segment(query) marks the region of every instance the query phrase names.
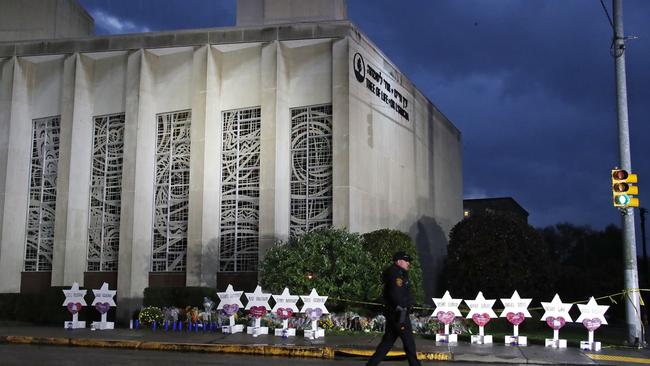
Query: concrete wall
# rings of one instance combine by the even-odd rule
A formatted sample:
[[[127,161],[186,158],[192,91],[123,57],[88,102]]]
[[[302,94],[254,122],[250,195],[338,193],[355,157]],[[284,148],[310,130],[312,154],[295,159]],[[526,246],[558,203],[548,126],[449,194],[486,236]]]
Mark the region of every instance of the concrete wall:
[[[324,20],[342,20],[347,19],[347,7],[346,0],[237,0],[237,18],[236,22],[237,26],[290,23],[319,21]]]
[[[0,42],[36,39],[70,38],[90,36],[94,34],[94,20],[79,4],[76,0],[1,0],[0,5]]]
[[[409,233],[417,246],[424,273],[425,291],[427,298],[437,292],[450,229],[462,218],[462,179],[460,133],[430,102],[406,80],[392,64],[366,40],[351,37],[349,49],[349,185],[350,195],[348,228],[352,231],[365,232],[383,228],[393,228]],[[401,114],[391,106],[392,101],[405,111]]]

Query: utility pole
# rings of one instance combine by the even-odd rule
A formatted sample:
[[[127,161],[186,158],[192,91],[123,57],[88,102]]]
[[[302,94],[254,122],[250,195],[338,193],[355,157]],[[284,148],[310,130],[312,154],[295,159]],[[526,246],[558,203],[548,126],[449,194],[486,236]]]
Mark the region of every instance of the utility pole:
[[[635,237],[635,229],[633,208],[629,207],[621,210],[622,214],[623,237],[624,243],[624,282],[627,297],[625,301],[626,307],[626,321],[628,328],[628,342],[642,347],[641,314],[639,295],[636,242]],[[632,172],[631,165],[628,118],[627,95],[625,63],[625,38],[623,28],[623,17],[622,0],[613,0],[614,35],[613,54],[615,58],[617,106],[617,114],[619,134],[619,145],[620,167],[628,172]]]
[[[641,231],[643,250],[644,270],[644,274],[646,277],[646,281],[650,282],[650,277],[648,271],[648,263],[646,243],[645,222],[645,217],[646,215],[648,210],[646,208],[640,207],[639,212],[640,212],[641,226]]]

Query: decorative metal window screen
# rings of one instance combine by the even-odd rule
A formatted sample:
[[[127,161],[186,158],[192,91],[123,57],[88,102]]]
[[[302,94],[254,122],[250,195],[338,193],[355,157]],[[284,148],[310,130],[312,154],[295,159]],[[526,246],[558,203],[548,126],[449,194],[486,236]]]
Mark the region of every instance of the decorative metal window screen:
[[[118,262],[119,236],[121,201],[121,187],[123,160],[123,145],[125,113],[94,117],[93,154],[90,193],[90,212],[88,232],[88,246],[87,271],[116,271]]]
[[[317,228],[331,227],[332,221],[332,105],[319,105],[291,109],[291,173],[290,188],[291,192],[290,213],[290,235],[295,236]]]
[[[27,219],[26,241],[24,267],[25,271],[51,271],[55,221],[57,170],[59,151],[60,116],[51,117],[33,120],[31,168],[30,166],[29,205]]]
[[[180,111],[161,114],[157,116],[156,163],[152,260],[152,272],[180,272],[186,270],[186,263],[190,166],[190,133],[191,111]]]
[[[257,271],[258,261],[259,229],[259,186],[261,117],[261,108],[257,108],[227,111],[223,112],[222,153],[222,173],[221,222],[219,256],[219,272],[234,272]]]

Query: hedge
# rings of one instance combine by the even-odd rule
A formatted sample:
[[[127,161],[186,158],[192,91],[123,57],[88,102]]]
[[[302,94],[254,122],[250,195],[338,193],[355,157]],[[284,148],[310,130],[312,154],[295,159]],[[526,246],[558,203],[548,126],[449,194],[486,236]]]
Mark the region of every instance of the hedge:
[[[63,326],[63,323],[72,319],[72,315],[68,311],[66,307],[61,304],[66,300],[62,290],[71,288],[68,286],[58,286],[46,289],[37,294],[7,293],[0,294],[0,320],[4,320],[26,322],[41,325],[58,325]],[[90,289],[85,298],[88,306],[84,306],[80,312],[78,317],[80,321],[86,321],[88,326],[91,321],[99,321],[102,315],[91,306],[93,295]],[[108,319],[111,320],[115,319],[115,308],[112,308],[108,313]]]

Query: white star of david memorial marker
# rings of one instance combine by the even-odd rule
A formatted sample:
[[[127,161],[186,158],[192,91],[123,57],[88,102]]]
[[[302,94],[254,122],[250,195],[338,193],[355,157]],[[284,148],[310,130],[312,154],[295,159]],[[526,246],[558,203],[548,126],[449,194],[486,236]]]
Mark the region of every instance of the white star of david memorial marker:
[[[295,329],[289,329],[288,324],[288,318],[290,318],[293,313],[298,313],[299,311],[296,304],[300,297],[296,295],[291,295],[289,289],[285,287],[283,291],[280,295],[272,295],[275,302],[272,312],[278,314],[281,318],[283,322],[283,328],[275,330],[275,335],[284,337],[295,336]]]
[[[541,319],[542,321],[546,321],[550,317],[556,317],[554,318],[562,317],[566,322],[572,322],[569,311],[574,304],[568,303],[563,303],[560,298],[558,294],[556,294],[551,302],[541,302],[545,312]]]
[[[556,294],[551,302],[541,302],[545,312],[541,319],[541,320],[546,322],[554,331],[554,335],[553,339],[546,339],[545,343],[547,347],[566,348],[566,339],[559,339],[559,329],[563,327],[566,322],[572,322],[569,311],[573,304],[562,302],[558,294]]]
[[[244,310],[250,310],[254,306],[263,306],[266,310],[270,310],[271,308],[268,302],[271,296],[271,293],[262,293],[262,288],[258,285],[252,293],[245,293],[248,302]]]
[[[500,315],[500,317],[507,317],[508,313],[514,313],[512,314],[522,313],[526,317],[532,317],[528,310],[532,298],[526,298],[522,299],[516,290],[515,290],[511,298],[502,298],[500,299],[504,306],[504,310]]]
[[[69,290],[62,290],[66,298],[63,303],[63,306],[67,306],[70,303],[79,303],[83,306],[86,306],[87,304],[84,298],[88,290],[80,290],[78,282],[74,282],[72,286]]]
[[[311,330],[305,330],[305,337],[308,338],[313,339],[324,336],[324,329],[318,329],[318,320],[322,314],[330,314],[324,304],[329,296],[319,296],[315,288],[313,288],[310,294],[305,296],[300,296],[304,304],[300,311],[301,313],[305,313],[311,321]]]
[[[305,313],[307,309],[320,309],[322,312],[322,314],[330,314],[325,306],[325,303],[328,297],[329,296],[319,296],[315,288],[313,288],[309,295],[300,296],[304,304],[300,311],[301,313]]]
[[[436,334],[436,341],[439,342],[452,343],[457,341],[457,334],[450,334],[449,330],[449,326],[456,316],[462,316],[458,308],[463,299],[453,299],[448,291],[446,291],[442,298],[431,298],[436,306],[436,307],[430,317],[436,317],[440,322],[444,323],[444,334]]]
[[[581,341],[581,349],[585,350],[598,351],[600,350],[601,346],[600,342],[594,342],[594,331],[603,324],[608,324],[604,315],[610,306],[602,305],[598,305],[594,297],[591,297],[587,304],[577,304],[581,314],[576,321],[582,323],[588,331],[588,341]]]
[[[217,310],[224,310],[229,317],[229,326],[222,326],[222,333],[237,333],[243,331],[243,324],[236,325],[235,322],[234,315],[238,309],[242,309],[244,307],[241,301],[241,296],[244,291],[234,291],[234,290],[231,284],[229,284],[225,292],[217,292],[217,296],[219,297],[220,301],[217,307]]]
[[[283,292],[279,295],[271,295],[275,301],[275,305],[272,310],[272,312],[277,312],[279,308],[288,308],[297,313],[299,311],[296,304],[300,297],[296,295],[291,295],[288,288],[284,288]]]
[[[95,297],[91,305],[95,305],[98,303],[108,303],[112,307],[116,305],[113,298],[116,294],[116,290],[109,290],[109,285],[104,282],[100,289],[94,289],[92,290]]]
[[[269,293],[262,293],[262,288],[258,285],[252,293],[244,293],[248,301],[245,310],[250,310],[254,311],[260,309],[251,309],[256,308],[262,307],[267,311],[271,309],[270,305],[268,304],[271,294]],[[260,334],[268,334],[268,327],[261,327],[261,318],[258,316],[262,313],[255,315],[252,313],[255,320],[255,324],[253,328],[249,327],[247,329],[247,333],[252,334],[255,338]]]
[[[601,324],[608,324],[604,315],[607,310],[608,310],[609,306],[603,305],[599,305],[596,301],[592,296],[587,304],[577,304],[581,314],[575,322],[581,322],[586,319],[596,319],[600,320]]]
[[[110,308],[116,306],[113,298],[116,294],[116,290],[109,290],[109,286],[105,281],[99,289],[94,289],[92,290],[95,297],[91,305],[95,307],[101,314],[101,322],[92,322],[92,329],[98,329],[102,330],[109,329],[114,329],[114,322],[107,322],[107,313]]]
[[[474,300],[464,300],[470,309],[470,310],[466,318],[471,319],[479,326],[479,336],[471,336],[472,343],[487,344],[492,343],[492,336],[485,336],[484,331],[484,326],[491,320],[498,317],[492,309],[497,299],[485,299],[483,293],[479,292]]]
[[[500,317],[505,317],[513,326],[513,335],[511,336],[505,335],[505,343],[513,345],[527,345],[527,337],[523,336],[519,337],[518,329],[519,325],[527,318],[532,317],[528,309],[528,308],[533,298],[526,298],[522,299],[516,290],[515,290],[511,298],[502,298],[500,299],[504,306],[504,310],[501,312]]]
[[[497,299],[485,299],[483,293],[479,292],[474,300],[464,300],[470,309],[470,311],[466,317],[468,319],[472,318],[475,313],[480,315],[484,313],[488,314],[491,319],[496,318],[497,316],[492,308]]]
[[[463,300],[461,299],[453,299],[450,295],[449,291],[446,291],[442,298],[431,298],[436,306],[436,307],[431,315],[432,317],[437,316],[438,312],[447,312],[451,311],[456,316],[462,316],[458,308],[458,307]]]
[[[241,296],[244,291],[234,291],[233,287],[229,284],[225,292],[217,292],[220,302],[217,307],[217,310],[222,310],[225,305],[237,305],[240,309],[244,307],[241,301]]]
[[[74,282],[72,286],[69,290],[62,290],[66,298],[61,306],[66,306],[68,310],[72,315],[72,321],[68,321],[64,322],[64,328],[70,329],[85,328],[85,321],[78,321],[78,312],[81,311],[82,307],[87,305],[87,304],[84,298],[88,290],[80,290],[78,282]]]

